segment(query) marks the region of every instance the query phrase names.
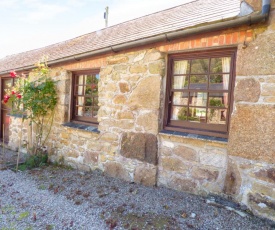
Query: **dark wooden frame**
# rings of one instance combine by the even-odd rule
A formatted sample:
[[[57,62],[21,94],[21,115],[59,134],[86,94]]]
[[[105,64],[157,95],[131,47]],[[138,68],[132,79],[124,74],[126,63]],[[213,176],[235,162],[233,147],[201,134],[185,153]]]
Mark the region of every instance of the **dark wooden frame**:
[[[233,92],[235,81],[236,51],[238,50],[235,48],[227,48],[223,49],[207,50],[203,51],[191,52],[172,54],[168,56],[168,66],[165,102],[164,125],[164,129],[173,131],[186,132],[194,134],[206,135],[211,136],[227,138],[228,137],[230,122],[230,114],[232,113],[233,99]],[[226,125],[220,124],[198,123],[186,121],[170,120],[171,114],[172,102],[172,98],[173,92],[182,92],[183,90],[172,89],[172,82],[173,70],[173,62],[180,60],[192,60],[206,58],[208,59],[213,58],[217,58],[220,57],[231,57],[231,62],[228,89],[223,91],[228,93],[228,114],[226,118]],[[187,92],[203,92],[207,93],[216,92],[209,89],[198,89],[200,90],[192,89],[188,89]],[[213,108],[208,105],[209,95],[207,97],[207,102],[205,107],[207,112],[207,108]],[[208,77],[208,86],[209,82],[210,71],[206,74]],[[187,107],[192,107],[188,103]],[[221,93],[222,89],[217,92]]]
[[[71,122],[80,123],[90,125],[98,125],[98,122],[96,117],[93,117],[77,116],[75,113],[77,105],[76,104],[76,99],[78,94],[76,94],[76,87],[80,85],[76,84],[77,78],[80,75],[95,74],[99,74],[100,70],[98,69],[90,69],[92,70],[78,71],[73,72],[72,76],[71,95],[71,107],[70,112]],[[93,98],[92,95],[91,98]],[[84,87],[84,84],[83,85]]]

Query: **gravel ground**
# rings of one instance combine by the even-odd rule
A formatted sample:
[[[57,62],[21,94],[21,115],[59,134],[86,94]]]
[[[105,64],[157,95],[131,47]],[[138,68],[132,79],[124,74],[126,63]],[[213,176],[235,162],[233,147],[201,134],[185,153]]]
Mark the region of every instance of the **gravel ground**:
[[[253,229],[273,229],[271,223],[249,215],[243,211],[229,210],[224,205],[231,205],[224,200],[222,205],[213,202],[214,196],[211,200],[202,197],[175,191],[165,188],[147,187],[104,176],[100,171],[86,172],[50,166],[42,168],[16,173],[10,170],[0,171],[0,230],[15,229],[23,230],[38,229],[48,230],[53,229],[104,229],[177,229],[240,229],[244,230]]]

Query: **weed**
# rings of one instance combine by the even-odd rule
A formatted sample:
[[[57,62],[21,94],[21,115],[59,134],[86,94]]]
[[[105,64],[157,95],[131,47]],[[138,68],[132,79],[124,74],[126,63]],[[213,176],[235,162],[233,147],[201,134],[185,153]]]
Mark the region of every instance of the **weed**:
[[[45,185],[41,185],[37,188],[41,190],[46,190],[46,186]]]
[[[49,155],[41,153],[43,154],[31,155],[29,156],[23,164],[19,165],[18,169],[22,171],[27,170],[25,169],[30,169],[47,165],[48,157],[48,156]]]
[[[18,220],[19,220],[19,221],[28,217],[29,216],[29,212],[24,212],[18,215],[20,216],[16,219]]]

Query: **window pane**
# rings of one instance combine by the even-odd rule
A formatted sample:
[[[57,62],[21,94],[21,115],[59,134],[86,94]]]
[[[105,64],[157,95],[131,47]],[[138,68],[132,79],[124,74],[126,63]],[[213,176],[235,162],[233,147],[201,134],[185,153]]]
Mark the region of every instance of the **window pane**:
[[[221,74],[219,75],[211,75],[210,78],[210,82],[209,89],[216,90],[228,90],[229,76],[229,74],[225,74],[221,75]]]
[[[77,80],[76,84],[81,85],[83,85],[85,82],[85,75],[79,75],[78,77],[77,75]]]
[[[85,93],[86,97],[88,95],[92,95],[92,89],[91,85],[86,85],[85,87],[84,85]]]
[[[191,75],[190,78],[190,84],[189,88],[192,89],[207,89],[208,80],[207,75]]]
[[[187,74],[185,73],[189,72],[190,65],[189,61],[185,60],[181,60],[183,61],[175,61],[174,64],[174,74]]]
[[[224,107],[228,108],[228,93],[224,93],[218,92],[216,93],[210,93],[209,96],[209,106],[214,107]]]
[[[206,109],[202,108],[197,108],[191,107],[190,106],[189,111],[188,121],[195,122],[205,122],[206,120]]]
[[[198,59],[196,60],[192,60],[191,67],[191,73],[196,74],[201,74],[208,73],[209,61],[209,59]]]
[[[173,81],[173,89],[187,89],[188,85],[188,81],[187,76],[174,76]]]
[[[206,106],[207,102],[207,93],[203,92],[192,92],[194,93],[190,93],[190,105],[195,106]]]
[[[76,91],[76,95],[83,95],[83,92],[84,86],[76,86],[75,93]]]
[[[172,107],[172,113],[171,120],[187,120],[187,112],[188,108],[187,107],[173,106]]]
[[[92,97],[85,97],[85,106],[92,106]]]
[[[222,59],[220,58],[211,58],[210,71],[212,73],[220,73],[224,72],[222,70]]]
[[[86,78],[85,84],[89,84],[93,83],[94,75],[87,75]]]
[[[82,106],[84,103],[84,97],[77,97],[76,100],[76,105],[78,105]]]
[[[221,58],[211,58],[210,71],[212,73],[229,73],[230,71],[231,58],[229,57],[225,57]]]
[[[226,124],[226,122],[227,110],[225,109],[208,109],[208,119],[207,123],[214,124]]]
[[[188,105],[188,93],[186,92],[174,92],[173,95],[173,105]]]
[[[94,83],[98,83],[100,78],[100,75],[98,74],[96,74],[94,79]]]
[[[92,117],[92,113],[93,111],[92,107],[85,107],[85,111],[84,116],[87,117]]]
[[[75,115],[78,116],[83,116],[84,111],[83,113],[84,110],[84,107],[80,106],[81,107],[77,106],[75,111]]]

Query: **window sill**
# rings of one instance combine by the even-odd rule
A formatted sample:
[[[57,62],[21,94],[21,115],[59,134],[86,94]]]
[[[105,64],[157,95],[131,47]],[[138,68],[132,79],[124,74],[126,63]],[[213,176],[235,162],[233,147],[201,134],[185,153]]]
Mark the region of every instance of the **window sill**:
[[[87,132],[99,133],[98,127],[96,126],[89,125],[79,124],[71,122],[67,122],[67,123],[62,124],[63,126],[72,128],[82,130],[89,131]]]
[[[187,133],[185,132],[173,131],[167,130],[163,130],[159,133],[162,134],[164,134],[180,136],[189,138],[205,140],[212,141],[216,141],[223,142],[227,143],[228,141],[228,139],[226,138],[216,137],[203,135]]]

